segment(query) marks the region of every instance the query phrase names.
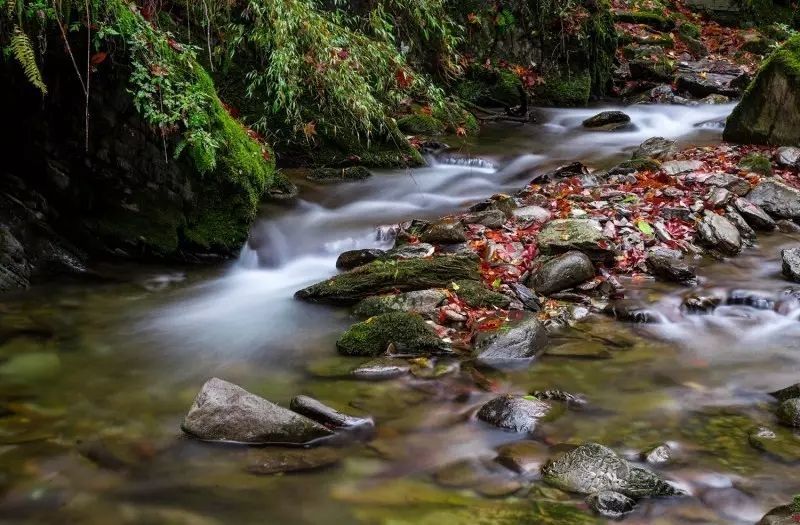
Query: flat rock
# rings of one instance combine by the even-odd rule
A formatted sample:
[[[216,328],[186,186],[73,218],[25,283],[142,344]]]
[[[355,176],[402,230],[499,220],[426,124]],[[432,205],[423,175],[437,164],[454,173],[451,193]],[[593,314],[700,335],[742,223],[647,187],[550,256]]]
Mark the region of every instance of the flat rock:
[[[785,277],[795,282],[800,282],[800,248],[783,249],[781,253],[782,261],[782,270]]]
[[[421,243],[405,244],[393,248],[387,252],[385,258],[397,260],[408,259],[418,259],[431,257],[435,251],[435,247],[431,244],[419,242]]]
[[[586,253],[593,260],[606,259],[613,255],[614,245],[603,235],[601,226],[597,221],[590,219],[556,219],[546,224],[540,232],[537,238],[540,251],[543,255],[556,255],[571,251],[578,251]]]
[[[397,358],[385,357],[366,362],[351,370],[350,373],[354,378],[374,381],[392,379],[408,374],[411,369],[411,364],[404,360]]]
[[[477,360],[484,362],[500,362],[508,360],[529,359],[536,357],[544,351],[549,341],[546,328],[534,314],[527,313],[520,319],[511,321],[504,326],[497,330],[481,332],[476,336],[475,347],[478,353]]]
[[[252,444],[305,444],[332,435],[331,431],[319,424],[303,416],[283,408],[249,392],[236,385],[217,378],[212,378],[204,384],[185,418],[181,427],[186,433],[203,440]]]
[[[545,262],[529,279],[527,284],[539,294],[548,295],[577,286],[595,277],[595,269],[590,257],[579,251],[571,251]]]
[[[731,221],[724,217],[710,211],[706,211],[702,220],[698,227],[698,240],[706,246],[715,250],[724,255],[736,255],[742,250],[742,238],[737,228]]]
[[[550,405],[531,397],[505,395],[494,399],[483,405],[477,413],[477,418],[494,426],[516,432],[532,432],[540,420],[550,412]]]
[[[351,326],[336,342],[337,349],[341,354],[351,356],[371,356],[375,357],[386,353],[391,345],[394,349],[394,353],[413,355],[428,355],[449,352],[449,345],[443,342],[418,313],[393,312],[376,316]]]
[[[310,449],[304,448],[280,449],[276,448],[262,448],[252,452],[249,457],[250,464],[246,468],[247,472],[259,475],[273,475],[283,473],[293,473],[317,470],[334,466],[342,460],[342,452],[336,449],[324,447]]]
[[[740,197],[747,195],[751,191],[752,187],[750,183],[746,179],[727,173],[717,172],[719,173],[714,173],[704,179],[703,183],[707,185],[723,188],[728,190]]]
[[[431,289],[429,290],[420,290],[403,293],[368,297],[359,302],[354,308],[353,312],[357,317],[366,318],[393,312],[415,312],[427,318],[435,317],[438,307],[447,299],[447,292],[442,289]]]
[[[355,167],[337,168],[317,168],[313,170],[307,176],[308,180],[319,183],[335,183],[361,181],[366,179],[372,176],[371,172],[366,168],[361,166],[353,166]]]
[[[667,281],[681,283],[688,283],[693,282],[696,278],[696,269],[685,261],[683,255],[680,251],[659,247],[648,250],[646,260],[646,264],[648,268],[654,275]]]
[[[653,137],[645,141],[636,149],[632,155],[632,159],[644,159],[649,158],[664,161],[669,160],[676,151],[676,142],[662,137]]]
[[[433,223],[425,229],[420,238],[422,242],[433,244],[459,244],[467,241],[465,230],[461,222],[454,219],[445,219]]]
[[[776,229],[776,222],[763,209],[744,198],[737,198],[732,203],[733,207],[754,229],[762,231],[772,231]]]
[[[631,121],[631,117],[621,111],[604,111],[583,121],[583,126],[589,128],[606,130],[610,131],[626,127]]]
[[[795,219],[800,218],[800,191],[781,182],[775,179],[767,179],[758,184],[747,196],[747,200],[761,208],[771,216],[784,219]]]
[[[603,311],[608,315],[620,321],[646,324],[649,323],[660,323],[663,317],[655,311],[635,301],[627,299],[622,299],[611,302]]]
[[[462,216],[462,221],[466,224],[479,224],[491,229],[499,229],[504,225],[507,219],[506,215],[501,210],[495,209],[488,209],[482,211],[469,213]]]
[[[344,428],[374,426],[374,421],[370,418],[362,418],[344,414],[334,409],[311,397],[300,395],[293,398],[290,403],[290,409],[295,412],[315,421],[329,428]]]
[[[703,162],[695,160],[673,160],[662,163],[661,168],[663,171],[669,175],[674,176],[699,170],[703,167]]]
[[[800,441],[791,430],[779,429],[774,430],[766,427],[760,426],[751,430],[748,435],[748,439],[751,446],[760,451],[783,463],[792,464],[800,460]]]
[[[359,250],[353,250],[344,252],[337,257],[336,268],[342,270],[350,270],[357,267],[372,262],[382,257],[387,253],[383,250],[377,249],[363,249]]]
[[[530,223],[532,222],[542,224],[550,220],[552,214],[547,210],[538,206],[524,206],[526,207],[517,208],[512,212],[514,217],[519,221],[523,223]]]
[[[501,446],[496,450],[497,454],[495,461],[507,468],[519,474],[526,475],[538,473],[541,467],[548,456],[548,447],[540,442],[524,440],[514,442]]]
[[[800,167],[800,148],[788,146],[779,148],[776,153],[776,160],[779,165],[783,167],[794,168]]]

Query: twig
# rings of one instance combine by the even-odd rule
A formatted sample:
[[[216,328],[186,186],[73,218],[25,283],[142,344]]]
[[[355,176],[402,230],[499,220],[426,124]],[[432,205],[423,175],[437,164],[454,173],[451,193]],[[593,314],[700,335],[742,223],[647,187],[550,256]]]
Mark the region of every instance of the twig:
[[[91,31],[91,16],[89,0],[85,0],[87,31],[86,69],[85,92],[85,151],[88,152],[89,148],[89,112],[91,62],[91,40],[92,36]]]

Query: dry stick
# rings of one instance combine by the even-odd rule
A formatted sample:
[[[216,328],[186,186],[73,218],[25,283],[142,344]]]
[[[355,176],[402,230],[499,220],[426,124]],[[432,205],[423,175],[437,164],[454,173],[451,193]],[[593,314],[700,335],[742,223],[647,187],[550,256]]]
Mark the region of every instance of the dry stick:
[[[204,11],[206,20],[207,32],[207,46],[209,58],[209,64],[211,72],[215,72],[214,71],[213,61],[210,40],[211,41],[210,23],[210,19],[209,15],[208,6],[205,0],[203,0]]]
[[[82,90],[85,95],[88,91],[75,59],[74,55],[69,44],[66,33],[60,19],[57,19],[57,23],[59,27],[67,52],[70,58],[74,68],[77,76],[81,85]]]
[[[85,96],[85,151],[88,152],[89,148],[89,109],[90,87],[91,59],[91,15],[90,11],[89,0],[85,0],[87,28],[87,42],[86,73]]]

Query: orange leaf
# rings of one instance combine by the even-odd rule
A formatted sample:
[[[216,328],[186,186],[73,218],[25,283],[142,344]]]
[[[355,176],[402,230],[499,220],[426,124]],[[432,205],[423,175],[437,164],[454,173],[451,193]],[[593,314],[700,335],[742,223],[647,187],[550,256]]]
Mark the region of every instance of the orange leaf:
[[[90,61],[91,66],[96,66],[102,63],[107,57],[107,53],[102,51],[100,51],[91,56]]]

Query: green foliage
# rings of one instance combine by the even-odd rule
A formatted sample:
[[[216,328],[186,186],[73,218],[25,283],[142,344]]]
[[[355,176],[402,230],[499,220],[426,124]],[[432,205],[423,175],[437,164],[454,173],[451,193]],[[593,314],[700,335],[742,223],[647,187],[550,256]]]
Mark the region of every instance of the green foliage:
[[[681,24],[678,28],[679,34],[683,37],[687,37],[693,39],[699,39],[701,35],[701,29],[697,24],[686,22]]]
[[[772,167],[770,159],[763,155],[756,153],[752,153],[742,158],[739,164],[739,168],[768,176],[772,174]]]
[[[9,46],[14,56],[23,69],[26,76],[30,83],[40,91],[43,95],[47,95],[47,89],[36,61],[35,52],[28,36],[17,27],[15,29]]]
[[[550,104],[558,106],[583,106],[587,105],[591,92],[591,77],[587,74],[573,74],[569,75],[554,75],[546,79],[545,83],[537,88],[537,96],[544,101]]]
[[[444,123],[431,115],[419,114],[414,114],[401,118],[398,122],[399,129],[405,133],[413,135],[427,135],[429,136],[442,134],[445,129]]]

